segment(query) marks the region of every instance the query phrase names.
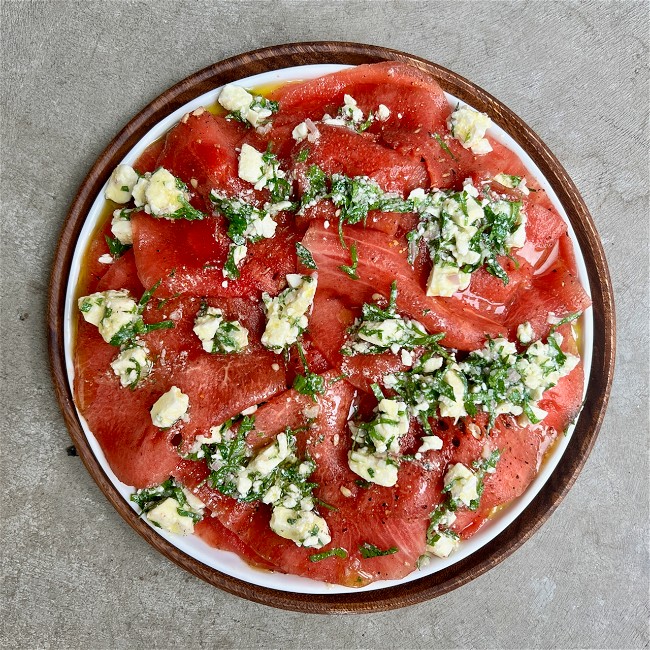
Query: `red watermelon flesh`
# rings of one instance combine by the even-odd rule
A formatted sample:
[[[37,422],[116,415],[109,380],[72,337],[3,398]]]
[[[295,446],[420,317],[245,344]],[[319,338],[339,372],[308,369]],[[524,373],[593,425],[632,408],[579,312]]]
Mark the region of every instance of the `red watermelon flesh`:
[[[366,228],[380,231],[391,237],[395,236],[400,232],[408,232],[417,226],[418,219],[415,214],[375,211],[369,211],[365,224]],[[297,227],[301,229],[306,229],[312,220],[326,221],[338,228],[338,218],[336,206],[330,201],[320,201],[316,205],[308,207],[300,215],[296,215],[295,220]]]
[[[75,354],[75,392],[77,405],[99,443],[111,468],[119,480],[140,489],[165,481],[179,460],[176,448],[170,441],[175,434],[174,429],[162,430],[153,426],[149,413],[151,407],[161,394],[158,385],[162,378],[160,370],[154,370],[149,381],[137,390],[132,391],[127,388],[120,388],[118,378],[113,374],[110,364],[118,353],[118,349],[104,342],[95,327],[83,321],[79,323],[78,339]]]
[[[545,273],[534,277],[528,282],[522,285],[518,298],[508,311],[506,323],[509,329],[511,339],[515,337],[517,326],[526,321],[530,322],[536,337],[544,338],[548,335],[551,325],[548,320],[550,314],[560,318],[585,309],[592,303],[577,278],[567,269],[563,260],[559,257],[549,270]]]
[[[204,518],[195,525],[194,532],[199,537],[208,545],[221,550],[230,551],[242,558],[249,564],[256,568],[268,570],[274,570],[274,566],[262,558],[249,546],[243,543],[239,537],[233,533],[220,523],[217,517],[212,516],[209,510],[206,510]]]
[[[299,84],[289,84],[278,89],[271,94],[270,98],[280,102],[280,110],[273,121],[273,128],[268,137],[276,143],[291,142],[291,132],[296,125],[308,118],[315,122],[321,120],[325,113],[335,116],[339,108],[344,104],[344,94],[351,94],[365,114],[377,111],[379,104],[383,104],[389,108],[391,116],[384,122],[374,122],[369,131],[380,134],[384,131],[399,129],[410,130],[434,130],[442,128],[450,111],[445,95],[439,85],[429,76],[410,66],[393,62],[371,65],[363,65]]]
[[[248,544],[253,544],[260,554],[279,570],[333,583],[359,587],[375,579],[400,577],[412,571],[418,558],[424,551],[428,515],[437,502],[440,490],[430,490],[431,483],[436,483],[440,488],[441,465],[433,463],[432,469],[425,471],[419,465],[406,463],[400,468],[398,487],[393,490],[374,485],[365,490],[355,484],[357,476],[347,468],[347,458],[350,442],[345,425],[351,401],[351,387],[343,381],[334,385],[332,389],[340,395],[335,399],[328,393],[327,403],[323,402],[316,426],[307,433],[300,434],[299,446],[314,459],[318,467],[311,478],[319,484],[315,496],[338,510],[321,508],[321,514],[327,520],[332,538],[331,547],[344,547],[350,555],[346,561],[335,557],[313,563],[309,558],[318,551],[301,548],[269,530],[270,507],[238,503],[203,485],[194,491],[215,511],[221,522]],[[362,558],[358,549],[366,541],[383,550],[396,546],[400,551],[391,555],[368,559]],[[271,428],[283,429],[275,414],[270,421],[261,408],[257,413],[258,425],[266,420]],[[178,477],[187,484],[189,471],[185,468]],[[341,486],[349,488],[351,496],[346,496],[340,491]]]
[[[167,296],[180,292],[200,295],[222,297],[258,295],[264,290],[276,295],[284,285],[286,273],[296,272],[295,243],[298,237],[285,226],[278,226],[275,238],[262,240],[248,245],[248,252],[238,280],[225,280],[222,269],[228,254],[230,241],[226,235],[226,225],[221,217],[208,217],[200,221],[156,219],[140,211],[132,216],[134,239],[134,248],[139,275],[144,285],[151,286],[161,278],[160,295]]]
[[[464,305],[458,306],[447,299],[426,296],[424,290],[413,278],[413,271],[406,259],[406,243],[388,238],[379,232],[352,227],[345,229],[345,241],[348,246],[356,245],[358,254],[357,274],[360,279],[352,281],[338,267],[349,263],[349,252],[342,248],[336,230],[324,228],[321,222],[313,222],[303,240],[304,245],[311,251],[319,268],[319,287],[345,298],[348,304],[360,306],[365,302],[372,302],[372,295],[376,293],[388,296],[391,282],[397,279],[398,293],[397,306],[399,311],[420,322],[432,333],[444,331],[446,335],[444,344],[454,348],[470,350],[481,346],[487,334],[494,336],[499,333],[502,326]]]
[[[395,192],[405,195],[417,187],[422,187],[426,182],[426,172],[422,164],[374,142],[368,137],[350,130],[345,127],[322,125],[318,127],[321,133],[320,138],[309,147],[309,156],[306,162],[295,164],[295,173],[300,186],[305,185],[302,180],[304,172],[312,165],[316,164],[328,174],[341,173],[350,177],[366,176],[375,180],[384,191]]]
[[[255,193],[251,185],[238,177],[238,148],[246,133],[246,127],[236,122],[204,111],[187,115],[167,135],[164,147],[157,161],[157,167],[164,167],[187,184],[190,191],[195,190],[203,199],[205,205],[210,205],[209,196],[212,189],[230,196],[249,192],[252,200],[263,201],[267,193]]]
[[[163,136],[149,145],[139,157],[133,165],[133,168],[141,174],[145,174],[147,172],[154,172],[158,166],[158,160],[165,146],[166,136]]]

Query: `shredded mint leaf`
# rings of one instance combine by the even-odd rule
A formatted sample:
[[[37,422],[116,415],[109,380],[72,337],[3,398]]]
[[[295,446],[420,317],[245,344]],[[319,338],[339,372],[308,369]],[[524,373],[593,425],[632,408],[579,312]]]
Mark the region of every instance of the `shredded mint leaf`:
[[[314,259],[310,251],[301,243],[297,241],[296,246],[297,255],[299,260],[303,266],[309,269],[316,270],[318,268]]]
[[[122,256],[125,252],[131,248],[131,245],[127,244],[123,244],[116,238],[112,238],[106,235],[105,236],[105,240],[108,246],[110,254],[116,259]]]
[[[357,273],[358,260],[358,256],[356,244],[353,243],[351,247],[350,246],[351,265],[340,265],[339,269],[348,275],[351,279],[356,280],[360,279]]]
[[[311,562],[318,562],[325,559],[336,556],[342,559],[347,558],[347,551],[342,548],[334,548],[317,554],[311,555],[309,558]]]
[[[456,158],[442,138],[439,133],[434,133],[433,136],[443,150],[454,160],[456,160]]]
[[[365,542],[359,547],[359,551],[364,559],[372,558],[374,557],[390,555],[398,552],[399,549],[396,547],[391,547],[386,550],[381,550],[376,546],[367,542]]]
[[[550,329],[550,335],[556,332],[558,328],[567,323],[573,322],[578,319],[582,315],[582,311],[580,311],[569,315],[563,318],[558,322],[552,325]]]

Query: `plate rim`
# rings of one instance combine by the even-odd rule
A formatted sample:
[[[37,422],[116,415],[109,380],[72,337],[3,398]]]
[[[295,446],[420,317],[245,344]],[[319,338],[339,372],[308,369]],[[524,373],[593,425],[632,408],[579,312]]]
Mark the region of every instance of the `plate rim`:
[[[230,57],[193,73],[168,89],[142,109],[122,128],[96,160],[81,185],[64,221],[53,259],[47,306],[48,344],[51,372],[57,399],[70,435],[87,470],[121,517],[157,550],[182,568],[220,589],[255,602],[284,609],[308,613],[358,613],[382,611],[411,605],[440,596],[472,580],[502,561],[529,539],[553,513],[575,481],[595,443],[605,413],[613,379],[616,341],[613,291],[603,247],[590,213],[575,185],[557,159],[532,129],[501,102],[469,80],[437,64],[406,53],[378,46],[336,41],[318,41],[285,44],[260,49]],[[114,167],[149,129],[171,112],[203,93],[223,84],[260,73],[299,65],[331,63],[356,65],[388,60],[409,63],[432,75],[445,90],[490,115],[529,155],[552,186],[564,208],[575,231],[586,265],[592,296],[594,339],[592,362],[584,406],[561,462],[525,510],[499,535],[465,559],[441,571],[414,581],[380,590],[338,594],[300,594],[258,586],[227,575],[203,564],[174,546],[146,525],[126,503],[104,472],[91,450],[77,415],[67,378],[63,334],[65,293],[76,242],[90,207]]]

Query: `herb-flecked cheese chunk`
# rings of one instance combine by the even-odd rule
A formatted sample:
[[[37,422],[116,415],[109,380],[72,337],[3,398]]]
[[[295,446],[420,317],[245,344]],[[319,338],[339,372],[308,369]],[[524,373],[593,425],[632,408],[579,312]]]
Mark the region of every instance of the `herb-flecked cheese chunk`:
[[[156,427],[163,428],[169,428],[176,422],[186,414],[189,406],[189,396],[185,394],[176,386],[172,386],[169,391],[163,394],[155,403],[150,411],[152,422]]]
[[[175,499],[170,497],[146,513],[146,518],[155,525],[171,533],[183,536],[188,536],[194,532],[194,520],[190,517],[179,514],[180,503]]]
[[[178,186],[176,177],[164,168],[160,168],[152,174],[141,177],[134,188],[133,193],[136,207],[143,207],[146,212],[155,216],[164,216],[173,214],[184,207],[184,200],[187,201],[188,197],[184,191]]]
[[[128,290],[109,290],[104,292],[99,292],[78,298],[78,307],[86,321],[98,327],[99,332],[104,340],[109,344],[122,329],[131,325],[140,319],[137,303],[130,296]]]
[[[210,353],[237,353],[242,351],[248,346],[248,330],[237,321],[228,321],[223,318],[223,313],[220,309],[213,307],[207,307],[200,311],[195,320],[193,331],[201,341],[203,349]]]
[[[116,203],[123,204],[127,203],[132,198],[132,191],[138,180],[138,174],[131,166],[124,164],[120,164],[115,168],[110,177],[105,192],[105,198],[111,200]]]
[[[133,236],[132,225],[130,219],[131,210],[128,209],[114,210],[111,225],[111,230],[114,235],[122,245],[133,245]]]
[[[310,275],[291,274],[286,276],[289,287],[273,299],[267,293],[263,293],[263,299],[266,310],[267,322],[261,341],[266,348],[278,353],[296,342],[298,338],[307,327],[308,323],[307,313],[312,306],[317,286],[317,273]]]
[[[478,481],[476,475],[464,465],[460,463],[456,463],[448,469],[444,477],[444,482],[445,488],[450,494],[452,498],[459,501],[468,506],[479,497],[478,490]]]
[[[114,361],[110,364],[113,371],[119,378],[122,387],[134,387],[142,379],[148,376],[152,369],[153,365],[152,361],[148,358],[148,350],[143,344],[138,343],[128,346],[120,352]]]
[[[462,145],[466,149],[471,149],[472,153],[479,155],[489,153],[493,149],[485,136],[487,129],[491,127],[492,121],[485,113],[481,113],[467,106],[464,106],[459,108],[451,114],[448,126],[452,134]]]
[[[313,511],[298,511],[281,506],[276,506],[273,510],[270,523],[271,529],[279,536],[293,541],[299,546],[310,548],[321,548],[330,542],[331,538],[326,521]]]

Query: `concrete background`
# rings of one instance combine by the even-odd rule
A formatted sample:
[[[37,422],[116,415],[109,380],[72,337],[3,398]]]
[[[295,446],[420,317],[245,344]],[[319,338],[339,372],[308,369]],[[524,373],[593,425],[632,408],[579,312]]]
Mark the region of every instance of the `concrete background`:
[[[2,447],[1,451],[3,602],[0,637],[5,647],[102,648],[152,647],[287,648],[575,647],[648,648],[648,2],[269,2],[21,2],[2,1],[1,229],[2,267]],[[87,170],[118,129],[142,106],[189,73],[235,53],[282,42],[327,39],[360,41],[388,46],[423,56],[465,75],[505,102],[538,132],[568,170],[591,209],[606,248],[615,286],[618,314],[618,366],[609,409],[597,445],[573,490],[542,530],[511,558],[473,583],[435,601],[393,612],[359,617],[311,617],[278,611],[227,595],[188,575],[159,555],[122,522],[76,458],[65,454],[70,443],[50,382],[43,322],[52,253],[69,205]]]

